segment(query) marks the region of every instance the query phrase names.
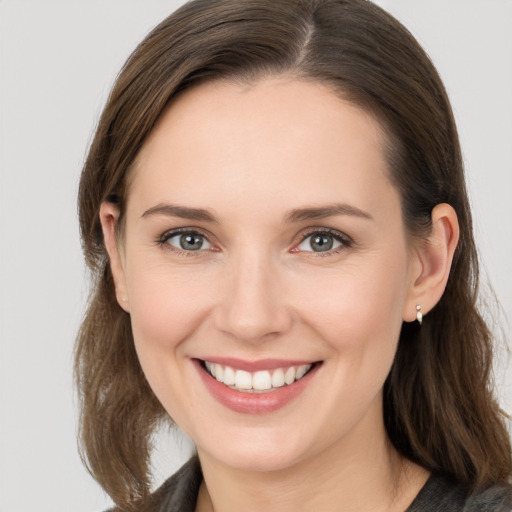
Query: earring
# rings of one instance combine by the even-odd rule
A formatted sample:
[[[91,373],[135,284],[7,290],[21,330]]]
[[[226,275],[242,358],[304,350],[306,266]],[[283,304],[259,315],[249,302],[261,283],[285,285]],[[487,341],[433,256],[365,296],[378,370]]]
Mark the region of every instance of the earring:
[[[421,305],[417,305],[416,308],[417,313],[416,314],[416,318],[419,324],[422,325],[423,315],[421,311]]]

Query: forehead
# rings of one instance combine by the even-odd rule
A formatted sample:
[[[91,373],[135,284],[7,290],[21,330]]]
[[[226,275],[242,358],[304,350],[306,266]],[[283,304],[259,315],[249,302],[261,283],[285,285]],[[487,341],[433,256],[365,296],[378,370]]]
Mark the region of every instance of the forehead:
[[[132,178],[130,196],[136,194],[140,203],[177,201],[204,208],[204,202],[233,201],[241,196],[267,202],[276,200],[284,208],[300,198],[306,203],[345,202],[361,201],[365,207],[381,193],[387,191],[396,194],[387,177],[387,167],[384,155],[385,138],[377,120],[362,109],[344,100],[321,84],[280,77],[264,79],[251,84],[220,82],[204,84],[182,94],[165,111],[139,153]]]

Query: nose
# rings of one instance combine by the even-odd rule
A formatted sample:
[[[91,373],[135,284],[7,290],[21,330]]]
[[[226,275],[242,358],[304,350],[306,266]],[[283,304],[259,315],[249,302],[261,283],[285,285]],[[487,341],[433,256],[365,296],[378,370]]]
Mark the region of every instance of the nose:
[[[292,321],[291,311],[288,307],[286,291],[282,285],[282,277],[276,265],[272,263],[271,259],[254,253],[249,255],[236,257],[225,268],[225,285],[219,299],[215,319],[217,329],[239,340],[252,343],[273,338],[286,332],[291,327]]]

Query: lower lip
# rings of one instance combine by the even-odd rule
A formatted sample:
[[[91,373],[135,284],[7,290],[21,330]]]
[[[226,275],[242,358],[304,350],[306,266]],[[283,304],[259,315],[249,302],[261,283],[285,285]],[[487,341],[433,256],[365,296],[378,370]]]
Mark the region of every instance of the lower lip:
[[[204,384],[215,399],[224,406],[235,412],[246,414],[266,414],[279,410],[301,394],[310,382],[316,373],[320,365],[316,365],[302,378],[292,384],[278,388],[271,392],[255,393],[242,392],[230,388],[218,381],[209,374],[198,360],[193,361]]]

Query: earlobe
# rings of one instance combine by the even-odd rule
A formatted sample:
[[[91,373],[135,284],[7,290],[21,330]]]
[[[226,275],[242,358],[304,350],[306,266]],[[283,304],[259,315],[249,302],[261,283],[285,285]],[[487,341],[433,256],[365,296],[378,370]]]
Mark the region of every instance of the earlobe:
[[[125,273],[117,235],[117,225],[119,217],[119,209],[115,204],[108,202],[102,202],[99,213],[105,246],[109,257],[109,261],[114,281],[117,300],[119,304],[125,311],[129,312],[129,306]]]
[[[444,203],[436,206],[432,212],[432,226],[430,234],[417,246],[414,258],[418,259],[413,266],[416,270],[411,279],[411,283],[409,293],[404,305],[403,320],[408,321],[419,320],[418,311],[420,311],[422,319],[436,305],[443,295],[448,279],[454,255],[459,239],[459,226],[456,211],[449,205]]]

